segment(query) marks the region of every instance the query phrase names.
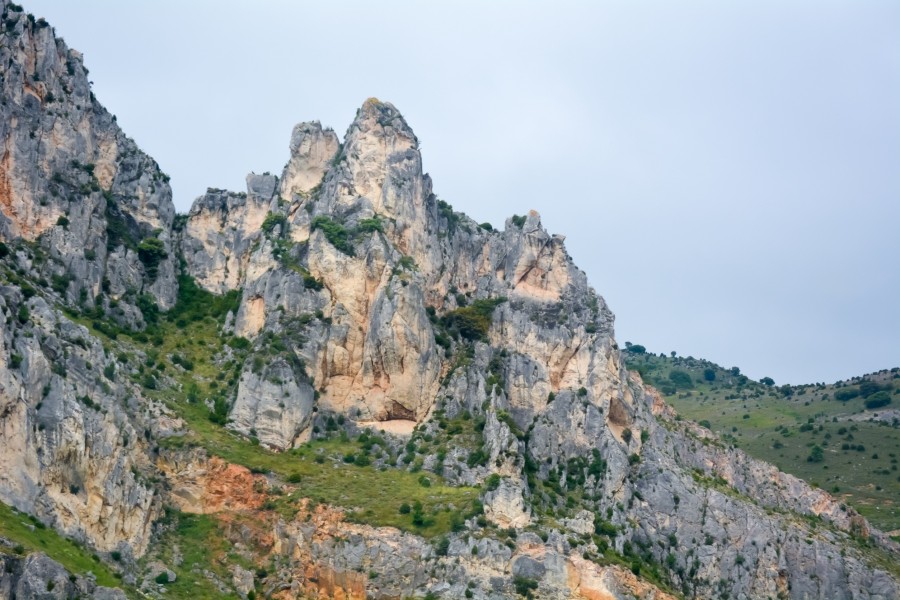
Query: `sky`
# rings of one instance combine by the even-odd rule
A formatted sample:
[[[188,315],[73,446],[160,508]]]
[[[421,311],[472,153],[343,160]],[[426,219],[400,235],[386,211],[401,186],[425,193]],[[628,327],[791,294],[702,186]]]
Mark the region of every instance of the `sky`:
[[[536,209],[548,231],[565,235],[568,250],[616,315],[616,340],[644,345],[651,351],[706,358],[756,379],[769,376],[779,383],[829,382],[900,365],[900,3],[890,0],[741,1],[453,2],[353,2],[114,0],[23,0],[26,10],[47,18],[69,45],[83,52],[97,98],[118,117],[118,123],[171,177],[175,203],[182,213],[209,186],[243,191],[250,171],[280,173],[289,156],[288,142],[293,124],[315,119],[343,134],[366,97],[393,102],[415,130],[437,195],[476,220],[501,226],[508,216]]]

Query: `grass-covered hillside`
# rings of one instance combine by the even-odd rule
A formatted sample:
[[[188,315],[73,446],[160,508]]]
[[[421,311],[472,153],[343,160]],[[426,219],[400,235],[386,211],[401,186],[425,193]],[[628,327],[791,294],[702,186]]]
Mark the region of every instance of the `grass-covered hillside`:
[[[648,352],[643,346],[627,343],[624,355],[629,369],[638,371],[646,382],[656,386],[683,417],[692,419],[720,434],[727,441],[755,456],[830,492],[846,501],[878,527],[891,532],[900,532],[900,367],[829,384],[779,385],[768,377],[753,382],[736,367],[725,368],[706,360]]]

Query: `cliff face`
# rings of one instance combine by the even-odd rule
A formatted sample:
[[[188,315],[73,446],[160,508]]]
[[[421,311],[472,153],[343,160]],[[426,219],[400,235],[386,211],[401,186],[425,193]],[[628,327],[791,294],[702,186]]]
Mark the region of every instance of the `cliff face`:
[[[134,303],[134,295],[149,293],[162,308],[172,307],[175,298],[174,259],[171,243],[174,212],[167,176],[117,127],[116,119],[95,100],[79,53],[66,47],[46,22],[27,14],[10,1],[1,3],[4,32],[0,52],[0,64],[4,64],[0,86],[4,101],[0,107],[0,232],[7,239],[39,240],[51,260],[41,274],[71,278],[64,295],[73,302],[85,296],[84,302],[91,306],[99,299],[107,309],[109,299]],[[149,261],[140,259],[140,243],[148,238],[161,240],[160,249]]]
[[[130,585],[152,596],[179,597],[156,579],[170,567],[223,593],[359,598],[433,594],[450,598],[651,598],[686,597],[897,598],[896,544],[827,494],[727,446],[709,431],[679,419],[657,394],[625,369],[613,335],[613,315],[566,253],[563,237],[546,233],[536,212],[508,219],[502,231],[470,220],[434,195],[413,131],[393,106],[371,98],[362,105],[343,140],[315,121],[295,126],[284,173],[247,176],[247,192],[210,190],[176,221],[165,176],[120,130],[91,94],[79,56],[54,37],[50,27],[2,0],[2,77],[0,191],[0,386],[0,499],[103,553]],[[163,507],[204,517],[212,532],[209,553],[229,545],[209,567],[184,562],[190,546]],[[0,575],[0,598],[38,586],[28,559],[8,559],[9,575]],[[74,581],[59,594],[86,593]],[[359,495],[358,480],[375,487]]]

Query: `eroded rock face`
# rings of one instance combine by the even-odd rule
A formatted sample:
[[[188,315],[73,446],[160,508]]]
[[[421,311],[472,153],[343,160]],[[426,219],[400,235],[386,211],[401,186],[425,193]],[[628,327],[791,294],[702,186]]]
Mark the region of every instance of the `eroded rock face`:
[[[262,232],[261,228],[269,209],[277,179],[272,176],[248,175],[248,193],[236,194],[220,190],[210,190],[195,202],[187,219],[181,243],[184,257],[190,272],[202,287],[214,293],[221,294],[241,286],[251,245],[258,240]]]
[[[175,213],[167,176],[118,128],[114,117],[95,100],[79,53],[66,47],[43,20],[31,17],[8,2],[1,3],[6,40],[0,47],[0,63],[5,65],[0,84],[0,95],[5,100],[0,107],[0,239],[38,240],[54,260],[47,268],[47,274],[65,275],[72,279],[63,294],[74,300],[84,293],[90,306],[103,291],[116,300],[127,300],[125,292],[150,294],[162,308],[172,307],[176,293],[172,225]],[[138,248],[141,241],[150,237],[161,241],[161,254],[151,267],[140,259]]]
[[[22,559],[0,553],[0,599],[6,600],[19,599],[55,599],[74,600],[85,596],[99,600],[126,600],[126,595],[122,590],[98,586],[90,578],[72,576],[58,563],[42,553],[33,553]]]
[[[599,564],[607,547],[640,568],[658,567],[671,587],[690,597],[897,598],[899,584],[853,541],[861,536],[886,556],[899,556],[896,544],[823,492],[734,450],[701,428],[679,421],[658,395],[625,370],[613,334],[613,315],[566,253],[563,237],[547,233],[535,211],[508,219],[502,231],[480,226],[437,198],[422,164],[417,137],[394,106],[372,99],[364,102],[343,141],[316,122],[297,125],[291,137],[289,162],[280,176],[250,175],[246,194],[210,190],[176,226],[165,176],[121,132],[91,95],[79,56],[54,38],[49,28],[0,0],[4,31],[0,64],[9,65],[0,82],[0,235],[9,245],[0,257],[0,499],[97,548],[137,556],[146,550],[162,501],[189,513],[254,515],[255,533],[249,524],[222,526],[228,535],[259,539],[260,556],[279,565],[265,591],[275,597],[404,597],[426,590],[444,597],[515,598],[528,586],[542,598],[667,598],[663,592],[622,568]],[[346,522],[340,509],[297,499],[294,519],[267,509],[267,489],[285,484],[194,449],[169,450],[157,438],[185,434],[182,423],[157,397],[175,406],[187,391],[155,352],[118,352],[108,321],[140,330],[154,309],[172,307],[177,296],[175,265],[183,257],[187,274],[214,294],[240,289],[240,306],[215,333],[250,351],[243,364],[231,364],[234,356],[210,357],[222,373],[202,376],[228,390],[228,427],[238,436],[280,452],[321,434],[321,425],[336,417],[348,434],[373,424],[402,435],[379,467],[434,470],[452,485],[490,484],[480,498],[485,509],[435,544],[411,533]],[[27,598],[36,567],[57,573],[37,555],[8,562],[15,576],[0,579],[0,589]],[[253,572],[236,570],[231,582],[217,581],[221,591],[251,592]],[[396,463],[402,449],[441,438],[410,466]],[[469,424],[461,442],[449,434],[450,420]],[[59,594],[88,593],[61,584]]]
[[[293,199],[296,195],[302,198],[308,197],[312,190],[320,184],[333,159],[338,155],[340,142],[332,129],[323,129],[318,120],[296,125],[291,135],[290,146],[291,158],[285,169],[279,188],[280,195],[286,199]]]
[[[443,475],[452,482],[474,484],[495,473],[503,479],[484,499],[486,518],[502,527],[520,528],[535,522],[535,492],[527,477],[583,487],[593,502],[562,522],[569,531],[588,538],[600,522],[619,533],[608,542],[620,553],[639,544],[654,562],[670,564],[676,585],[698,597],[714,597],[720,579],[735,583],[734,591],[754,597],[800,590],[811,598],[850,593],[864,598],[870,589],[896,590],[896,583],[885,573],[867,568],[864,559],[828,536],[786,534],[802,524],[793,517],[767,513],[763,506],[819,515],[839,531],[858,533],[863,522],[824,493],[721,445],[679,421],[655,393],[625,371],[613,334],[613,315],[566,254],[563,237],[547,234],[536,211],[508,220],[503,231],[491,231],[458,214],[432,194],[430,178],[422,172],[416,137],[393,106],[369,99],[348,131],[341,151],[325,164],[332,144],[317,124],[297,126],[304,140],[326,152],[294,152],[280,184],[300,171],[322,178],[309,193],[299,183],[286,205],[270,205],[278,224],[251,248],[242,280],[243,298],[234,329],[264,349],[274,337],[296,340],[287,353],[303,364],[310,388],[301,390],[300,377],[244,372],[231,416],[233,429],[276,448],[288,448],[312,435],[311,405],[362,423],[417,422],[432,433],[434,412],[483,414],[484,461],[471,465],[464,452],[450,448],[441,462]],[[559,549],[537,567],[533,556],[514,563],[543,582],[581,597],[663,597],[631,575],[578,560],[584,549]],[[332,562],[339,546],[311,554],[304,541],[302,564],[328,583],[327,594],[358,594],[370,583]],[[480,330],[450,340],[461,319],[481,301],[494,301]],[[817,575],[838,563],[841,576]],[[659,539],[678,539],[677,548],[655,543]],[[415,571],[400,578],[415,582]],[[715,487],[722,480],[733,492]],[[269,367],[279,370],[279,357]]]
[[[22,324],[17,317],[12,323],[0,321],[0,416],[0,500],[48,521],[61,531],[91,542],[104,551],[126,548],[139,555],[149,543],[150,528],[159,508],[155,501],[155,491],[138,476],[149,465],[139,423],[122,406],[133,390],[96,375],[109,363],[102,346],[83,326],[75,325],[50,308],[42,298],[35,297],[26,302],[18,290],[0,287],[0,311],[12,315],[14,306],[26,306],[30,317]]]

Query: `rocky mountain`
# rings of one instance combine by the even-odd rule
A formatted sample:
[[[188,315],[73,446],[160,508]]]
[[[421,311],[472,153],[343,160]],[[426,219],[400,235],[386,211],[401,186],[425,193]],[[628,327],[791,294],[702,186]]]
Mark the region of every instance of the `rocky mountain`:
[[[638,374],[627,371],[614,337],[612,313],[567,254],[563,237],[545,232],[537,212],[508,218],[502,231],[459,214],[434,194],[413,131],[394,106],[371,98],[363,104],[343,139],[317,122],[299,124],[290,137],[290,158],[281,176],[250,174],[246,193],[210,189],[185,216],[175,216],[166,176],[122,132],[93,96],[80,58],[43,22],[7,0],[0,0],[2,77],[0,183],[0,439],[0,559],[0,598],[80,597],[401,598],[898,598],[898,548],[894,542],[826,492],[747,456],[704,428],[682,420]]]

